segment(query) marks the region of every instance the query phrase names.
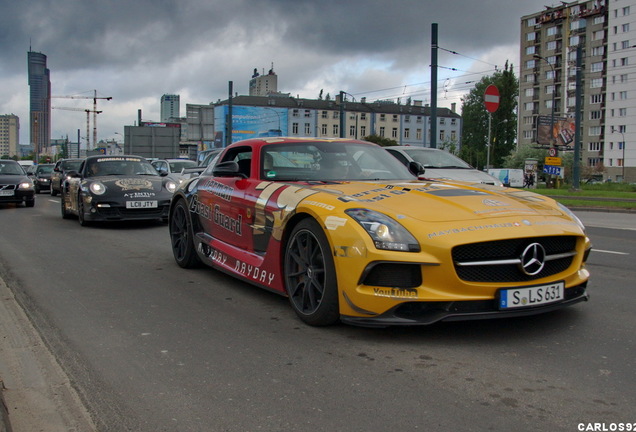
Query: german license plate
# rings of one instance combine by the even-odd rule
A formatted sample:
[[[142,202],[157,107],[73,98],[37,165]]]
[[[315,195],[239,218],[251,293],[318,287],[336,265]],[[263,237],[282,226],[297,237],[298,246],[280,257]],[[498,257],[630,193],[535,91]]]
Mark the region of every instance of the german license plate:
[[[149,208],[156,208],[158,207],[158,203],[155,199],[154,201],[145,200],[143,201],[126,201],[126,208],[130,209]]]
[[[0,196],[12,196],[14,195],[14,191],[12,190],[0,190]]]
[[[499,309],[510,309],[537,306],[558,302],[564,300],[564,282],[560,281],[555,283],[544,285],[506,289],[499,290]]]

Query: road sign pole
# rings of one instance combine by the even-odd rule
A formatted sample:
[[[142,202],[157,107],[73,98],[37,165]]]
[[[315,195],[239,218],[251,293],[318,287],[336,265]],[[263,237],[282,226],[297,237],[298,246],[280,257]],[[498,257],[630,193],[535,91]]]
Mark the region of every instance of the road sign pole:
[[[487,173],[490,168],[490,156],[491,136],[491,129],[492,117],[492,113],[489,113],[488,130],[488,141],[486,145],[487,154],[486,171]]]

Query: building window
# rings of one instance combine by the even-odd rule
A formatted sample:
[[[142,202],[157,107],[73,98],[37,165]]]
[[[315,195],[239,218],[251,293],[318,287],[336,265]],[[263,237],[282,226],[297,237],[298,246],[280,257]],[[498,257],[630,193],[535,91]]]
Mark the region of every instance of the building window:
[[[555,41],[551,41],[546,44],[547,50],[551,50],[553,51],[557,49],[557,42]]]
[[[297,109],[293,109],[292,114],[293,117],[298,117],[299,115],[299,110]]]
[[[327,124],[322,124],[321,127],[321,135],[323,136],[327,136],[327,132],[328,128]]]
[[[381,137],[385,137],[385,127],[380,127],[380,132],[379,136]]]
[[[594,111],[590,111],[590,120],[597,120],[602,118],[602,113],[600,110],[596,110]]]
[[[421,116],[417,116],[416,121],[418,123],[423,123],[423,117]]]
[[[304,110],[304,116],[305,118],[309,118],[311,114],[310,115],[310,110]]]
[[[604,66],[603,62],[596,62],[591,64],[591,72],[599,72],[603,71],[603,66]]]
[[[310,123],[305,123],[304,131],[306,136],[310,136],[311,132],[311,130]]]
[[[349,136],[351,137],[355,137],[355,134],[356,130],[355,125],[350,125],[349,130]]]
[[[322,111],[321,114],[321,118],[326,119],[328,118],[328,111]]]
[[[445,130],[440,130],[439,135],[439,140],[443,142],[445,138]]]
[[[333,126],[333,135],[334,137],[338,137],[339,135],[339,125],[335,124]]]
[[[527,47],[526,48],[526,55],[531,55],[536,53],[536,47],[534,46],[529,46]]]
[[[549,27],[546,31],[546,35],[549,36],[555,36],[559,33],[558,31],[558,27],[556,26],[551,26],[553,27]]]
[[[339,119],[339,112],[337,111],[333,111],[333,113],[332,118],[335,119]]]
[[[456,137],[457,135],[455,130],[452,130],[451,133],[451,139],[452,141],[456,141]]]
[[[398,129],[396,128],[392,128],[391,137],[394,138],[398,138]]]
[[[600,162],[600,158],[588,158],[588,166],[593,167],[597,166]]]
[[[597,152],[601,150],[601,143],[599,142],[590,142],[589,145],[589,151]]]
[[[296,122],[292,123],[292,134],[294,135],[298,135],[298,123],[294,123]]]
[[[592,40],[596,41],[599,40],[603,40],[604,38],[604,30],[600,30],[593,33],[592,38]]]
[[[590,88],[601,88],[603,85],[603,79],[601,78],[595,78],[591,80]]]
[[[382,122],[386,121],[386,114],[380,114],[380,121]]]
[[[410,130],[409,128],[405,128],[404,131],[404,137],[405,139],[409,139],[410,137]]]
[[[361,113],[360,115],[360,119],[362,120],[366,120],[367,118],[366,113]]]
[[[592,126],[589,128],[589,132],[588,135],[593,136],[597,136],[601,135],[602,131],[602,127],[600,126]]]
[[[366,136],[366,126],[361,126],[360,129],[361,136],[364,137]]]
[[[603,94],[596,94],[590,96],[590,103],[593,104],[598,104],[603,102]]]
[[[392,114],[392,121],[394,122],[398,122],[399,118],[398,115],[394,114],[393,116]]]

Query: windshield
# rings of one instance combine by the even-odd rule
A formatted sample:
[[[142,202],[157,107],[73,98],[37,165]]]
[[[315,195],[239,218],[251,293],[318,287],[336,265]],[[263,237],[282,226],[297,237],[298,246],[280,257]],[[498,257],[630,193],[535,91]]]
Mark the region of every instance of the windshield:
[[[284,144],[274,144],[265,146],[261,153],[262,179],[284,181],[297,181],[398,180],[413,179],[414,177],[403,165],[379,146],[348,142],[317,142],[311,142]]]
[[[185,160],[181,161],[173,161],[169,162],[170,170],[173,173],[180,173],[183,169],[196,167],[197,165],[198,164],[194,161],[188,160]]]
[[[25,175],[24,169],[17,163],[13,161],[9,162],[10,161],[0,161],[0,174],[5,175]]]
[[[41,165],[37,167],[36,172],[37,173],[51,173],[53,170],[53,165]]]
[[[117,157],[113,158],[99,158],[87,161],[88,165],[86,172],[86,177],[121,175],[148,175],[157,176],[159,175],[155,169],[147,160],[139,158],[123,157]]]
[[[441,150],[411,149],[405,149],[404,151],[415,161],[419,162],[426,168],[448,168],[471,169],[473,168],[461,159],[445,151]]]
[[[82,160],[73,161],[69,160],[68,161],[64,161],[60,164],[62,169],[67,171],[72,170],[79,170]]]

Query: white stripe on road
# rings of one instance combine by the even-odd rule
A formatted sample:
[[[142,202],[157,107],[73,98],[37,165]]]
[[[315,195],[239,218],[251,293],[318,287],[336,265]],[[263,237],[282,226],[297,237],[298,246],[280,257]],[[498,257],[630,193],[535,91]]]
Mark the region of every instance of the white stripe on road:
[[[593,248],[592,251],[594,252],[598,252],[611,254],[624,255],[629,255],[629,253],[614,251],[602,250]]]

